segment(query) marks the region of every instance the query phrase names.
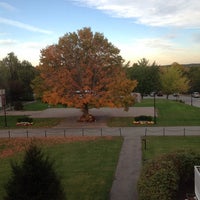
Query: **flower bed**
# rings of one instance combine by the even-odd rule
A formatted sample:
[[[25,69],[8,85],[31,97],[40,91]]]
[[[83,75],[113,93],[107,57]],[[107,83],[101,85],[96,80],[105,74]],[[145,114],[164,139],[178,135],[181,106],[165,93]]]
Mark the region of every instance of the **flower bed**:
[[[140,115],[142,116],[138,116],[134,118],[133,124],[136,125],[150,125],[154,124],[153,117],[151,116],[146,116]]]
[[[33,119],[26,116],[22,117],[17,120],[16,126],[32,126],[33,124]]]
[[[133,121],[133,124],[136,125],[153,125],[154,123],[154,121]]]
[[[18,122],[17,121],[16,126],[32,126],[33,124],[33,122]]]

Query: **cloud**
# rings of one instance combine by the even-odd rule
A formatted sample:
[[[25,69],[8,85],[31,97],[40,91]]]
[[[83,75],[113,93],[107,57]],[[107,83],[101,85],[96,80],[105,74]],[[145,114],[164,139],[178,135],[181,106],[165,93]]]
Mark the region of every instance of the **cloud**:
[[[176,47],[174,43],[166,39],[160,38],[150,38],[145,39],[140,39],[137,41],[137,45],[140,46],[144,46],[146,48],[157,49],[165,51],[169,51],[167,50],[173,51],[180,50],[180,48]]]
[[[20,28],[33,32],[37,32],[45,34],[52,34],[52,32],[48,30],[42,29],[39,28],[34,26],[30,25],[17,21],[4,18],[0,17],[0,24],[4,24],[17,27]]]
[[[160,0],[98,0],[100,1],[92,0],[71,0],[82,5],[89,6],[89,7],[104,11],[114,17],[127,18],[131,18],[137,23],[145,24],[145,25],[162,27],[169,26],[176,26],[186,28],[200,28],[200,0],[175,0],[177,1],[171,0],[166,1]]]
[[[11,11],[15,11],[16,9],[16,8],[9,4],[5,2],[0,2],[0,7],[6,10]]]
[[[192,37],[193,42],[198,45],[199,45],[200,41],[200,33],[195,33]]]
[[[0,40],[0,45],[12,45],[17,43],[17,41],[16,40],[8,39],[3,39],[5,40]]]

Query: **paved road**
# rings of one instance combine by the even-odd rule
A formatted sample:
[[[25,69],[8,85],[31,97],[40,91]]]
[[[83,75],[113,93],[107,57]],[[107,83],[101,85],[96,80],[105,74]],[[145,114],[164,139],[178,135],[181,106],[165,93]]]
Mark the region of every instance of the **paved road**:
[[[169,99],[172,100],[181,100],[185,103],[189,105],[196,106],[196,107],[200,107],[200,98],[195,98],[190,95],[181,95],[178,97],[174,97],[173,95],[169,95]],[[160,97],[156,96],[156,99],[166,99],[166,95],[164,95]],[[148,96],[143,98],[146,98],[144,99],[149,98],[154,98],[150,96]]]

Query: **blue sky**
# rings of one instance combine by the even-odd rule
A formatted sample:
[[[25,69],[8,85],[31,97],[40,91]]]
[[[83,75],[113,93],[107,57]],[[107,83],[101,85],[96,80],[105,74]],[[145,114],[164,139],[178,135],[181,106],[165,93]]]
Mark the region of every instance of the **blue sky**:
[[[169,1],[161,0],[35,0],[31,1],[25,0],[0,0],[0,59],[4,58],[9,52],[14,52],[19,60],[29,60],[35,67],[39,62],[40,50],[47,46],[58,42],[59,37],[61,37],[66,33],[73,32],[86,27],[90,27],[93,32],[101,32],[113,44],[121,50],[122,57],[127,61],[134,63],[143,58],[147,59],[151,62],[155,61],[160,65],[176,62],[181,64],[186,63],[200,63],[200,0],[167,0]]]

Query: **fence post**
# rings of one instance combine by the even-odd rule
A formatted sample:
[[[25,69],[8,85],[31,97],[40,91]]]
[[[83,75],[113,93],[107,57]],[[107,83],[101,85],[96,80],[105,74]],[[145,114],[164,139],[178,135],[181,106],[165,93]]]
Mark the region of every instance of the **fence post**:
[[[163,136],[165,136],[165,128],[163,128]]]
[[[45,129],[45,137],[47,137],[47,131]]]
[[[8,132],[9,138],[10,140],[11,136],[10,130]]]
[[[122,135],[121,126],[119,129],[120,134],[120,138]]]
[[[82,128],[82,136],[84,136],[84,128]]]
[[[146,138],[143,138],[142,140],[144,143],[144,148],[146,151]]]
[[[28,130],[26,130],[26,135],[28,139]]]

